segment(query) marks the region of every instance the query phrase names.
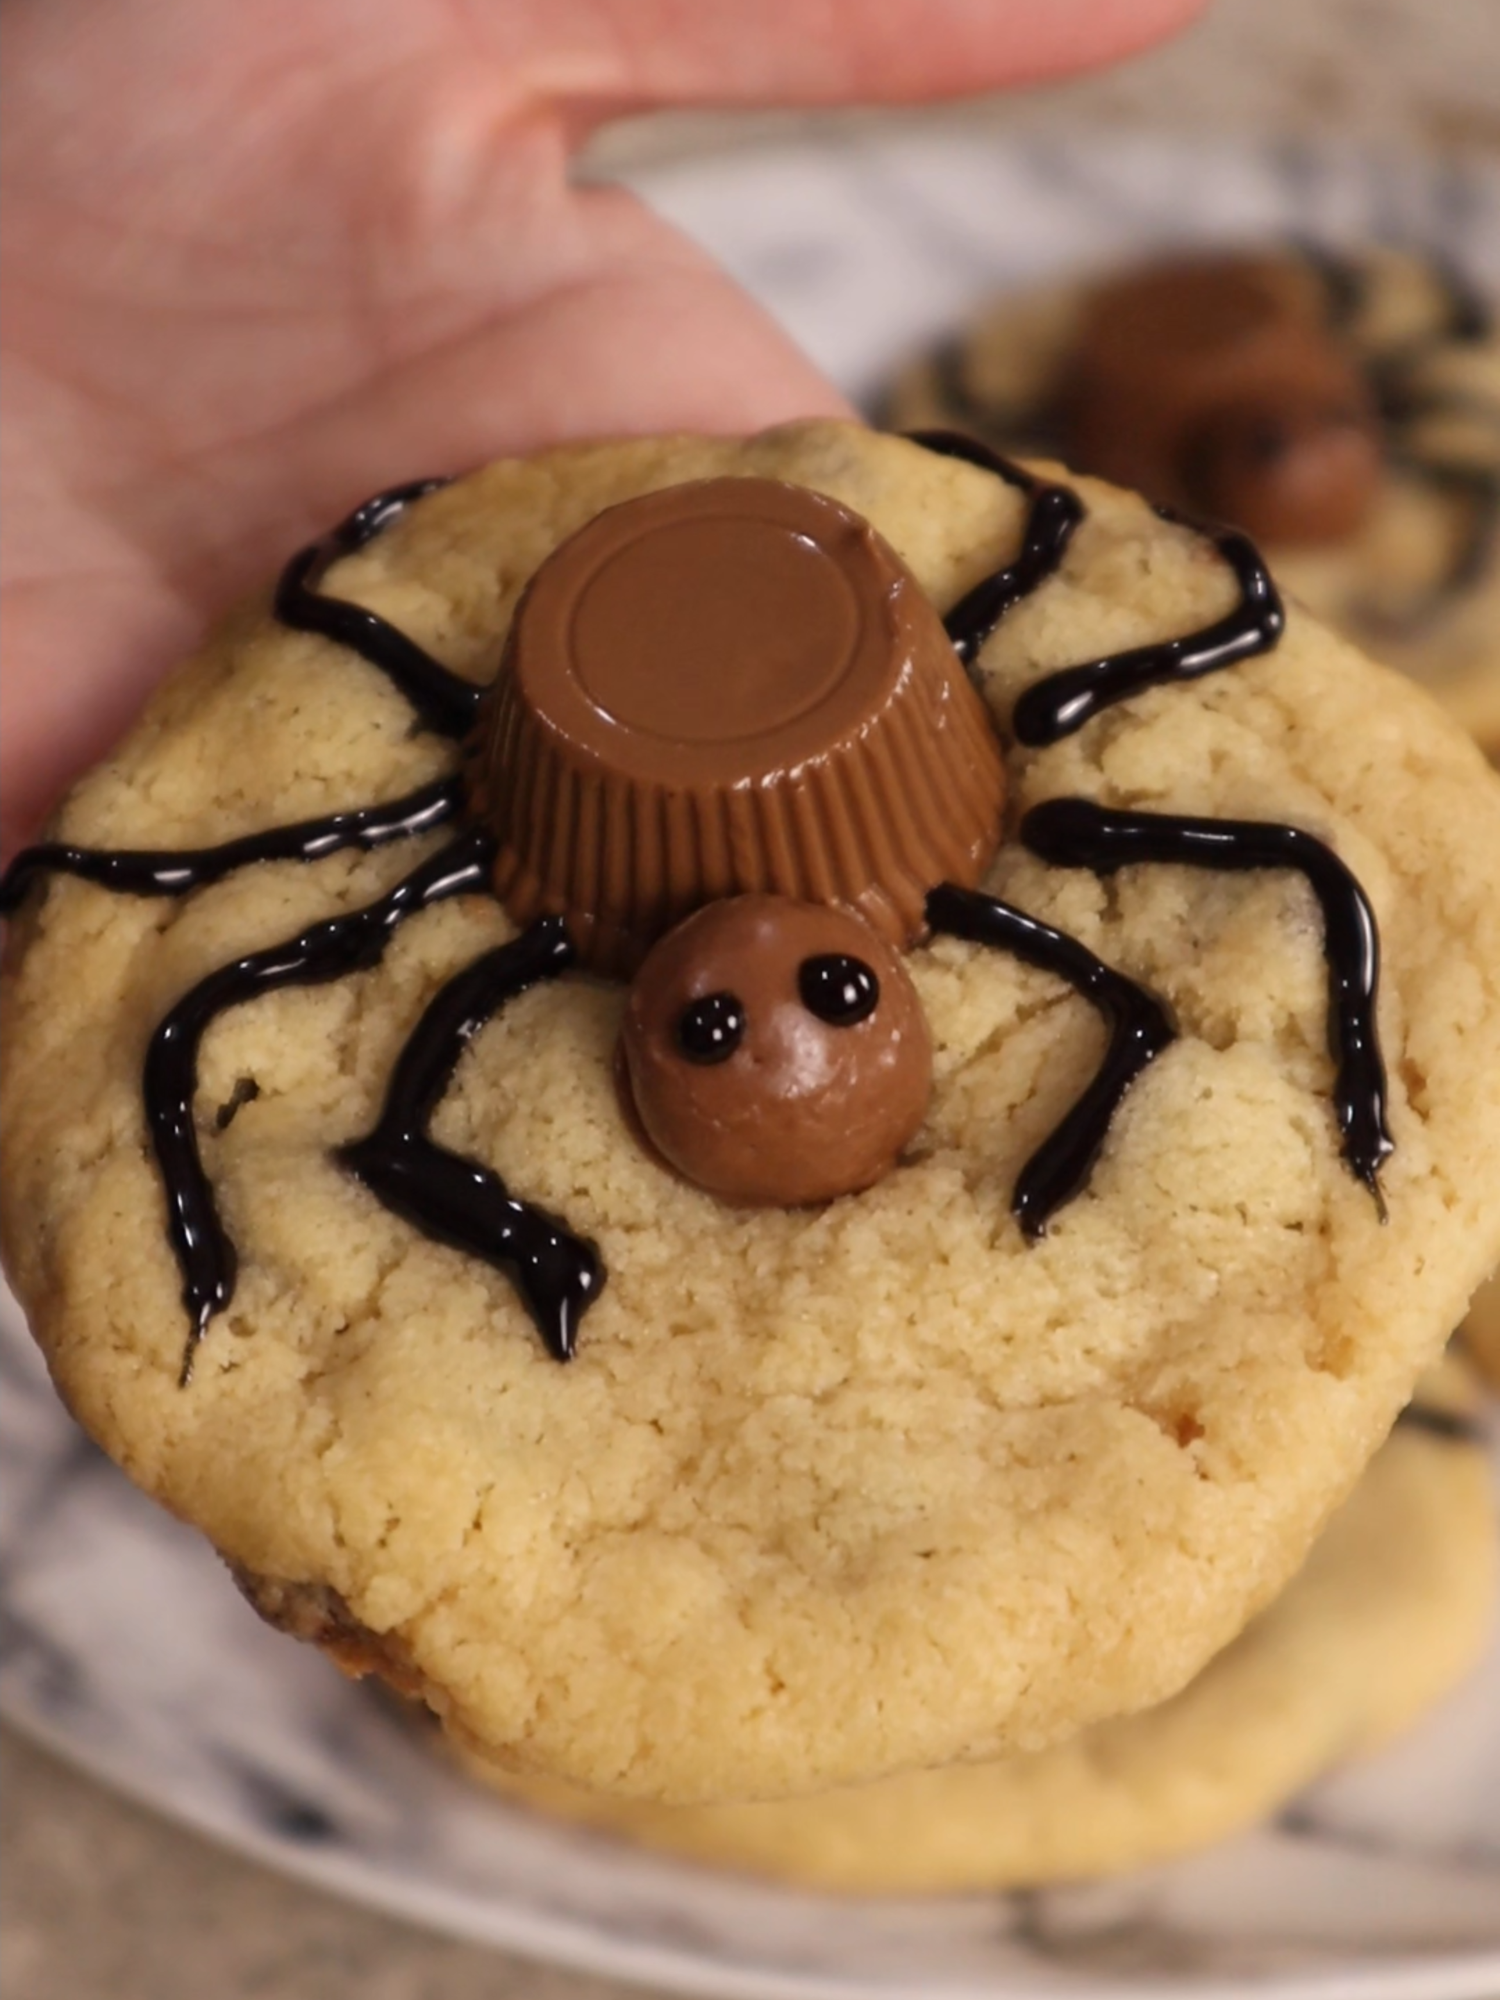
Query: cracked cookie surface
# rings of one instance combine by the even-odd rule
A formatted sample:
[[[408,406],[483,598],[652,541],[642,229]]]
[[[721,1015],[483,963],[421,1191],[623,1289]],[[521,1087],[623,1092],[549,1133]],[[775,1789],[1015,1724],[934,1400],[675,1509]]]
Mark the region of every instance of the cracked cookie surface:
[[[1495,1499],[1486,1450],[1473,1418],[1478,1397],[1461,1364],[1448,1360],[1420,1385],[1412,1422],[1400,1421],[1291,1583],[1181,1694],[1152,1710],[1100,1724],[1051,1749],[995,1763],[951,1765],[799,1800],[673,1808],[498,1773],[469,1757],[474,1773],[525,1804],[696,1861],[849,1894],[912,1894],[1039,1884],[1112,1873],[1187,1853],[1255,1822],[1332,1766],[1373,1752],[1446,1694],[1475,1663],[1490,1633],[1496,1596]]]

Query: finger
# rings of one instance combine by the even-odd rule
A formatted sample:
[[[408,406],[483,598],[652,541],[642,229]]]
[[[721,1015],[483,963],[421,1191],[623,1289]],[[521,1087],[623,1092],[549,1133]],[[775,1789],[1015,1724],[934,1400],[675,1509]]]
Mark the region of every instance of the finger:
[[[622,110],[701,104],[769,105],[912,102],[1024,84],[1115,61],[1185,27],[1201,13],[1207,0],[926,0],[760,0],[753,8],[740,0],[545,0],[524,9],[478,0],[468,15],[477,46],[525,75],[539,95],[569,106],[580,126],[589,127]]]

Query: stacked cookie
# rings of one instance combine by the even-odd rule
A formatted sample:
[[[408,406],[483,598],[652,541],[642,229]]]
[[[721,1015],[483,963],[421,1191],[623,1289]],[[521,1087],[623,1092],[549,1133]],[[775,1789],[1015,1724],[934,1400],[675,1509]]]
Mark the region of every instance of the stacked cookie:
[[[690,1838],[759,1866],[770,1843],[822,1880],[873,1886],[850,1820],[951,1821],[881,1883],[1037,1879],[1202,1839],[1428,1700],[1477,1645],[1492,1533],[1464,1420],[1390,1429],[1500,1248],[1500,785],[1465,736],[1408,683],[1370,666],[1281,596],[1244,537],[1198,531],[1098,482],[1014,466],[946,433],[913,442],[817,423],[741,441],[675,438],[577,448],[379,497],[289,568],[181,671],[5,882],[14,922],[3,1111],[6,1263],[68,1405],[140,1484],[211,1537],[264,1615],[427,1702],[464,1752],[521,1780],[644,1803],[623,1815],[655,1841],[667,1806],[703,1808]],[[1225,1755],[1226,1724],[1310,1678],[1341,1687],[1345,1592],[1431,1646],[1387,1646],[1367,1703],[1292,1702],[1275,1757]],[[1432,1509],[1474,1523],[1450,1572],[1419,1524]],[[1373,1535],[1387,1597],[1359,1586]]]
[[[1257,538],[1282,585],[1367,652],[1419,678],[1496,757],[1500,757],[1500,345],[1488,304],[1441,260],[1384,246],[1337,253],[1293,248],[1180,255],[993,303],[963,331],[900,371],[882,397],[882,417],[896,429],[957,424],[1006,452],[1038,452],[1135,488],[1201,518],[1228,519]]]

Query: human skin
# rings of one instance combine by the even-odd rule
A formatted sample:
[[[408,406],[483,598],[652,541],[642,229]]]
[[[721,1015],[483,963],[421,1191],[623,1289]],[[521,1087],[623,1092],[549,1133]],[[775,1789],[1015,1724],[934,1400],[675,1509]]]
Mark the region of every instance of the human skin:
[[[121,731],[155,680],[233,599],[370,490],[432,470],[454,471],[576,437],[669,429],[740,430],[845,408],[839,395],[711,261],[621,189],[569,185],[569,157],[607,119],[664,107],[918,101],[1039,79],[1118,58],[1189,21],[1202,0],[740,0],[185,0],[8,0],[0,21],[3,76],[5,440],[4,685],[0,700],[0,825],[6,851],[32,835],[63,787]]]

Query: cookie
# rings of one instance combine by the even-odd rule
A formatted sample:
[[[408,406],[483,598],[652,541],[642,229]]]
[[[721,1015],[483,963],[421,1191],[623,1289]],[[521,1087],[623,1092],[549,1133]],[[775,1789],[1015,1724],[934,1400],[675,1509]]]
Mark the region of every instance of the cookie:
[[[1177,1692],[1289,1578],[1500,1251],[1500,786],[1471,743],[1409,683],[1370,667],[1277,595],[1243,539],[1204,536],[1099,483],[1060,483],[842,425],[810,424],[743,441],[677,438],[580,447],[376,500],[228,621],[64,807],[51,845],[16,864],[3,1092],[4,1245],[12,1277],[65,1400],[137,1482],[212,1538],[267,1616],[422,1695],[456,1737],[517,1770],[673,1801],[792,1795],[964,1757],[1028,1751]],[[892,944],[924,1015],[932,1074],[926,1118],[880,1177],[803,1207],[725,1197],[693,1184],[642,1132],[620,1046],[629,966],[688,907],[742,895],[842,906],[877,942],[792,951],[780,1005],[823,1014],[741,1134],[745,1147],[785,1145],[802,1093],[837,1079],[823,1030],[855,1036],[885,1077],[864,979]],[[683,1062],[733,1082],[735,992],[693,962],[671,1033]]]
[[[846,1894],[912,1894],[1028,1885],[1111,1873],[1185,1854],[1253,1824],[1334,1765],[1370,1753],[1442,1698],[1475,1663],[1491,1631],[1496,1597],[1496,1529],[1492,1481],[1474,1413],[1477,1397],[1460,1364],[1448,1362],[1420,1392],[1287,1589],[1180,1694],[1157,1708],[1099,1725],[1065,1744],[1006,1761],[915,1772],[803,1800],[673,1808],[509,1776],[470,1758],[473,1772],[523,1804],[691,1860]]]
[[[1333,254],[1297,250],[1197,253],[993,304],[963,334],[900,373],[883,399],[882,419],[898,429],[954,424],[1007,451],[1043,451],[1202,517],[1233,520],[1257,538],[1286,589],[1372,654],[1421,680],[1500,759],[1500,345],[1487,305],[1443,265],[1414,253],[1377,248]]]

